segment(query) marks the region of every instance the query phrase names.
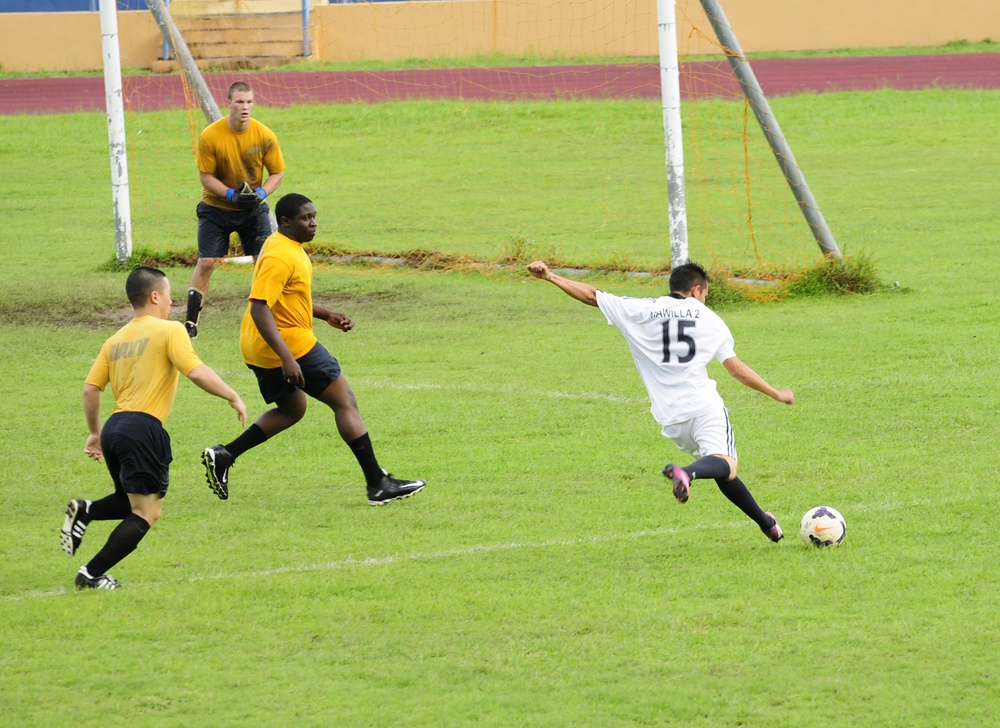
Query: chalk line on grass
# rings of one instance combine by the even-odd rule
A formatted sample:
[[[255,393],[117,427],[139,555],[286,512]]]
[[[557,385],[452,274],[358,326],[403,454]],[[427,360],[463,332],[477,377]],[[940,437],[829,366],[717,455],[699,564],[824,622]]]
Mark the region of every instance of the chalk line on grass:
[[[637,404],[648,403],[648,398],[641,396],[632,397],[609,394],[589,392],[574,393],[540,389],[533,389],[506,384],[496,385],[418,383],[398,383],[375,380],[355,379],[359,386],[363,386],[410,391],[428,390],[439,391],[457,391],[492,394],[511,394],[574,400],[590,400]]]
[[[748,526],[745,518],[735,521],[694,524],[689,526],[646,530],[623,534],[614,534],[584,538],[547,540],[536,542],[513,542],[475,545],[438,551],[359,558],[350,557],[335,561],[279,567],[249,572],[235,572],[197,575],[176,581],[130,581],[128,585],[137,587],[150,585],[176,583],[193,583],[219,580],[270,577],[289,574],[377,567],[407,562],[430,561],[493,554],[507,551],[571,547],[635,540],[701,530],[738,528]],[[901,508],[915,508],[967,501],[971,498],[967,496],[937,499],[905,504],[894,504],[886,501],[851,506],[848,512],[886,512]],[[60,596],[75,591],[61,587],[55,589],[0,596],[0,602],[16,602],[28,599]],[[798,530],[789,526],[786,539],[794,540]]]
[[[270,577],[289,574],[377,567],[407,562],[431,561],[490,554],[522,549],[528,550],[579,546],[640,539],[718,527],[723,524],[702,524],[679,528],[668,528],[585,538],[541,541],[537,542],[512,542],[493,544],[480,544],[464,547],[424,553],[398,554],[365,558],[350,557],[336,561],[279,567],[249,572],[224,572],[191,576],[178,582],[168,581],[153,582],[147,581],[129,581],[128,586],[143,586],[168,583],[191,583],[222,580]],[[7,602],[64,595],[74,590],[58,588],[51,590],[36,591],[19,594],[0,596],[0,601]],[[735,524],[724,524],[728,528]]]

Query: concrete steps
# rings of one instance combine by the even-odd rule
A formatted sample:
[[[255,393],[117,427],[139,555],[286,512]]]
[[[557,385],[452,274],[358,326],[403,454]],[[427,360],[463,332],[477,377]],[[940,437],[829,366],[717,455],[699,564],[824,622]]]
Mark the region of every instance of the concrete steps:
[[[272,67],[303,59],[303,33],[301,12],[245,15],[185,16],[175,18],[175,23],[199,68],[215,68],[238,69]],[[153,72],[172,72],[179,66],[175,60],[154,62]]]

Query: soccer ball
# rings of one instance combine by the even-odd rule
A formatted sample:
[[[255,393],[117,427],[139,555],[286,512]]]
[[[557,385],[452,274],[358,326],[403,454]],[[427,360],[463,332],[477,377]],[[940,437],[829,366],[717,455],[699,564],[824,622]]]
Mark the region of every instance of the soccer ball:
[[[842,515],[833,508],[826,506],[818,506],[808,511],[801,520],[800,535],[805,544],[815,546],[839,546],[843,541],[846,534],[846,523]]]

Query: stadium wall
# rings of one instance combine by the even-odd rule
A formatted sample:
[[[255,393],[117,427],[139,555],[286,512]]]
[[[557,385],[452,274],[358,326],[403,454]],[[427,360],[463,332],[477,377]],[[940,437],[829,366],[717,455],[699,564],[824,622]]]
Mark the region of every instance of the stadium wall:
[[[656,56],[656,0],[453,0],[449,2],[429,2],[355,3],[315,6],[310,17],[314,60],[343,61],[413,57],[485,55],[496,53],[619,56]],[[955,41],[1000,40],[1000,13],[997,0],[956,0],[943,12],[940,3],[923,0],[837,0],[723,0],[724,9],[746,51],[811,50],[850,47],[936,46]],[[103,66],[98,12],[58,12],[54,13],[3,13],[0,25],[0,69],[10,72],[98,70]],[[123,68],[150,68],[162,53],[162,39],[149,11],[123,11],[119,13],[119,38]],[[682,51],[690,53],[713,52],[709,43],[690,37],[682,17],[678,25]],[[199,0],[199,10],[209,12],[217,0]]]

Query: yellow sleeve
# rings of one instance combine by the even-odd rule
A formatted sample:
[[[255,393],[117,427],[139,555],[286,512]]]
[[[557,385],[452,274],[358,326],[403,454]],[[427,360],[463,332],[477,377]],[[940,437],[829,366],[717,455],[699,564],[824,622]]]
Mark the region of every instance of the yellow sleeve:
[[[268,144],[266,146],[263,163],[269,174],[276,174],[283,171],[286,167],[277,137],[270,129],[267,129]]]
[[[288,263],[275,255],[266,255],[260,257],[252,282],[251,290],[247,299],[265,301],[269,307],[273,308],[283,292],[291,274],[292,270]]]
[[[173,366],[182,374],[186,376],[195,368],[203,363],[198,354],[194,351],[192,343],[183,325],[179,322],[172,322],[168,335],[167,354]]]
[[[215,145],[212,140],[212,127],[210,126],[204,130],[199,138],[197,157],[197,164],[199,172],[215,175],[217,167],[217,162],[215,154]]]
[[[85,380],[85,382],[97,387],[103,392],[110,380],[109,360],[108,355],[108,342],[104,343],[98,356],[95,360]]]

